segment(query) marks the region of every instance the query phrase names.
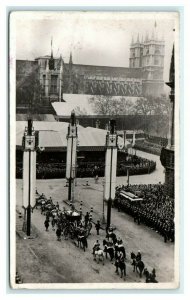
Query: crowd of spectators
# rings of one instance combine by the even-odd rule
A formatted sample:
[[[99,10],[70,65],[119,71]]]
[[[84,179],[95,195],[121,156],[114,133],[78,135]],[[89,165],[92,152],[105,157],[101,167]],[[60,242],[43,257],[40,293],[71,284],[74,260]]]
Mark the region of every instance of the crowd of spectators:
[[[130,170],[130,176],[133,175],[147,174],[153,172],[156,168],[156,162],[144,158],[140,158],[136,156],[130,156],[127,161],[122,159],[118,159],[117,166],[117,176],[126,176],[127,172],[127,165]],[[37,163],[36,168],[36,175],[37,179],[65,178],[66,170],[66,166],[65,162],[58,162],[54,161],[54,162],[48,160],[46,161],[41,161]],[[98,177],[103,177],[105,172],[105,168],[104,155],[101,162],[100,160],[92,162],[88,161],[77,162],[77,166],[76,173],[78,178],[83,178],[94,177],[98,174]],[[17,162],[16,175],[17,178],[22,178],[22,163]]]
[[[142,151],[156,155],[160,155],[161,151],[161,146],[159,145],[150,143],[146,141],[140,141],[136,142],[136,143],[134,148],[138,150]]]
[[[135,149],[136,149],[147,152],[152,154],[159,155],[160,155],[162,147],[166,147],[168,142],[167,138],[165,138],[154,136],[147,136],[145,140],[141,141],[136,140]]]
[[[117,186],[116,191],[116,197],[114,202],[114,206],[118,208],[118,211],[122,210],[133,217],[135,222],[140,225],[141,223],[146,225],[157,232],[161,234],[164,238],[165,242],[169,241],[174,242],[174,232],[175,228],[174,223],[174,199],[169,198],[166,194],[164,185],[160,184],[147,184],[149,185],[141,184],[139,185]],[[132,201],[127,199],[120,195],[121,190],[131,193],[143,199],[139,201]]]
[[[155,136],[147,135],[146,137],[146,141],[150,143],[156,144],[161,146],[162,147],[166,147],[168,143],[168,139],[166,138],[161,137],[159,136]]]

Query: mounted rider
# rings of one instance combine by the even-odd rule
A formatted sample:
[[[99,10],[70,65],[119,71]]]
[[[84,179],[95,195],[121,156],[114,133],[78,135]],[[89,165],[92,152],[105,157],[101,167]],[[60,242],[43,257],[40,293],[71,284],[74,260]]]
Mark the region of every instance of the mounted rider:
[[[141,253],[139,249],[138,252],[136,256],[136,261],[138,261],[136,262],[141,261]]]
[[[42,193],[39,198],[40,199],[45,199],[45,195]]]
[[[85,236],[85,229],[84,229],[82,224],[80,221],[79,226],[77,226],[78,233],[78,237],[80,237],[80,238]]]
[[[124,244],[123,246],[123,242],[120,238],[117,243],[117,246],[115,250],[119,252],[122,252],[124,259],[126,258],[126,254]]]
[[[107,235],[111,235],[113,232],[113,227],[111,225],[108,229],[107,233],[109,234]]]
[[[95,254],[95,250],[96,251],[100,249],[100,244],[98,240],[94,243],[93,249],[93,253],[91,254]]]

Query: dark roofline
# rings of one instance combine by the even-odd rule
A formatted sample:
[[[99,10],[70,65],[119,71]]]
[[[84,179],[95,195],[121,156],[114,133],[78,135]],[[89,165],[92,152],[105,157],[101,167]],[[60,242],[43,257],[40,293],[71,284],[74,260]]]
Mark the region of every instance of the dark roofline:
[[[16,63],[17,61],[26,62],[24,61],[31,62],[37,62],[35,60],[31,60],[23,59],[16,59]]]
[[[124,69],[126,69],[124,70],[129,69],[138,70],[142,68],[132,68],[128,67],[114,66],[97,65],[93,65],[81,64],[77,64],[73,63],[73,66],[79,66],[92,67],[96,67],[111,68],[109,69],[114,68],[115,68],[119,69],[117,68]],[[69,63],[65,63],[65,65],[69,65]]]
[[[114,68],[126,70],[127,69],[132,70],[130,69],[134,70],[138,70],[142,68],[132,68],[128,67],[114,66],[97,65],[81,64],[77,64],[73,63],[73,66],[77,66],[82,67],[80,66],[91,67],[101,67],[103,68],[114,69]],[[16,61],[22,61],[35,62],[38,60],[36,59],[43,58],[48,58],[48,56],[41,56],[36,58],[34,59],[36,60],[28,60],[24,59],[26,60],[17,59]],[[67,66],[70,64],[68,63],[63,63]],[[58,59],[60,58],[53,58],[57,60]]]

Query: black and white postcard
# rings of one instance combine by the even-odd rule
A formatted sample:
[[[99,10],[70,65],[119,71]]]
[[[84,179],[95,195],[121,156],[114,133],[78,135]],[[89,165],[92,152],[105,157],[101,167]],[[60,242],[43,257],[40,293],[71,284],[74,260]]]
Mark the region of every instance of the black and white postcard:
[[[179,241],[180,237],[179,224],[179,41],[179,14],[175,12],[164,12],[32,11],[12,11],[10,15],[9,26],[10,154],[10,277],[11,287],[15,289],[173,289],[179,288]]]

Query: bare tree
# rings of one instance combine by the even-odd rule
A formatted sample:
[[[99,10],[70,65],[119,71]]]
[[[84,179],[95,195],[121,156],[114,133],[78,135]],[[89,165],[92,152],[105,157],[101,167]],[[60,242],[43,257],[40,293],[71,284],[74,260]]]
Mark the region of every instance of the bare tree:
[[[131,101],[130,100],[123,97],[119,98],[107,95],[106,96],[100,95],[96,95],[98,96],[94,96],[89,99],[89,102],[92,106],[95,113],[103,115],[124,115],[131,114],[133,105]]]
[[[163,96],[155,98],[151,96],[143,97],[142,97],[138,99],[133,107],[133,110],[134,114],[151,115],[168,115],[169,111],[169,101],[165,95],[161,95]]]
[[[138,99],[133,107],[133,113],[136,115],[144,115],[143,128],[148,134],[149,131],[153,132],[157,135],[161,134],[161,133],[165,127],[165,130],[168,126],[169,106],[169,101],[165,95],[160,96],[162,97],[156,97],[148,96],[145,98],[140,98]],[[154,122],[149,123],[148,120],[148,116],[153,116],[154,118]]]

